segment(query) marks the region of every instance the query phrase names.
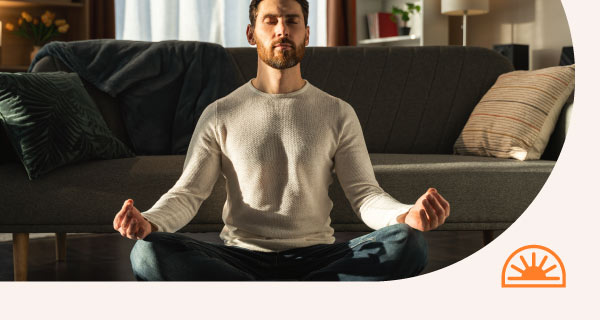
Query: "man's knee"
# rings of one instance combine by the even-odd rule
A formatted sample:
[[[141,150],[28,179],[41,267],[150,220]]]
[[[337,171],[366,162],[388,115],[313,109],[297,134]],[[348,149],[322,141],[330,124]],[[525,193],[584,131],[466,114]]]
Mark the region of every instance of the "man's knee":
[[[428,247],[427,242],[422,231],[413,228],[406,224],[402,223],[389,226],[391,229],[386,239],[392,246],[396,246],[393,251],[396,255],[401,255],[404,257],[394,257],[398,260],[410,260],[419,270],[419,272],[423,270],[427,264],[428,260]]]
[[[137,240],[130,253],[130,257],[133,273],[137,280],[157,281],[178,280],[192,280],[196,281],[205,280],[253,280],[253,276],[241,271],[222,260],[209,254],[211,245],[203,242],[192,243],[186,238],[176,234],[157,233],[142,240]]]
[[[162,269],[166,268],[169,261],[165,258],[176,252],[189,250],[185,243],[187,238],[182,235],[174,233],[156,232],[148,235],[142,240],[137,240],[130,253],[130,259],[134,276],[139,280],[147,280],[160,281],[165,280]]]
[[[160,280],[158,279],[154,279],[158,274],[158,267],[156,253],[154,249],[153,243],[142,240],[137,240],[135,244],[130,253],[130,260],[132,268],[133,273],[137,280]]]

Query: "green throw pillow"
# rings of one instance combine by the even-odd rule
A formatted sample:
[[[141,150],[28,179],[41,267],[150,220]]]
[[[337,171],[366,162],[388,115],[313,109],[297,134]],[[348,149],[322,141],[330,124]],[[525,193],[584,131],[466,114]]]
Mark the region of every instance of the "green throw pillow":
[[[34,179],[59,167],[76,162],[93,159],[110,159],[136,156],[132,151],[112,134],[94,102],[88,94],[76,73],[57,72],[37,73],[0,73],[0,119],[8,137],[25,168],[30,180]]]

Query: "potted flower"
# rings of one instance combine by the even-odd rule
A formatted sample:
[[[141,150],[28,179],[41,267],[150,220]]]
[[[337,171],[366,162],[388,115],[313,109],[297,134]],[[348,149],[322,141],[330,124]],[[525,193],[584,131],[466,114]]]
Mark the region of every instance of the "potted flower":
[[[421,7],[412,3],[406,3],[406,10],[401,9],[393,5],[391,19],[395,23],[399,26],[399,31],[400,35],[408,35],[410,32],[410,27],[407,26],[408,20],[409,22],[411,16],[416,12],[420,12]],[[400,17],[401,25],[398,22],[397,16]]]
[[[69,25],[65,19],[55,19],[55,14],[49,11],[47,11],[39,17],[34,17],[27,12],[23,11],[17,22],[17,27],[12,23],[6,23],[5,29],[16,35],[32,41],[33,49],[30,56],[31,61],[42,46],[60,34],[66,33],[69,29]]]

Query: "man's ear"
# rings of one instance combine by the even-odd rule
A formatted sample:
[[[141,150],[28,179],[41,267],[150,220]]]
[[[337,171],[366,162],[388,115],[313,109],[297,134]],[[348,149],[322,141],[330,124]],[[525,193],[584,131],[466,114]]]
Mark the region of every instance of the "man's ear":
[[[247,40],[250,45],[256,45],[256,43],[254,37],[254,28],[250,25],[252,24],[248,24],[247,27],[246,33],[247,37]]]
[[[306,32],[305,41],[304,45],[307,46],[308,46],[310,33],[310,26],[306,26]]]

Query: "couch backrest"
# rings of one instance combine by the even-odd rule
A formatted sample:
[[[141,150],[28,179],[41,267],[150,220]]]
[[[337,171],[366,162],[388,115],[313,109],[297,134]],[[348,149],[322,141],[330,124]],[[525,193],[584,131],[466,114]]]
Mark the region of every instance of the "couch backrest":
[[[301,66],[302,76],[319,88],[350,103],[355,109],[362,126],[369,152],[374,153],[444,154],[451,154],[453,145],[474,107],[500,74],[514,70],[509,61],[496,52],[486,48],[454,46],[433,46],[429,47],[307,47]],[[118,108],[118,101],[84,81],[86,87],[98,105],[115,135],[125,142],[129,142]],[[231,55],[242,78],[247,81],[256,76],[257,64],[256,47],[241,48],[226,48]],[[61,70],[71,71],[57,59],[46,57],[38,62],[33,68],[34,72]]]
[[[454,46],[397,47],[307,47],[301,66],[301,72],[303,77],[319,88],[350,103],[355,109],[360,120],[369,152],[374,153],[452,154],[452,148],[474,107],[500,74],[514,70],[509,61],[496,52],[486,48]],[[257,63],[257,53],[255,48],[228,48],[237,64],[243,78],[247,81],[256,75]]]

